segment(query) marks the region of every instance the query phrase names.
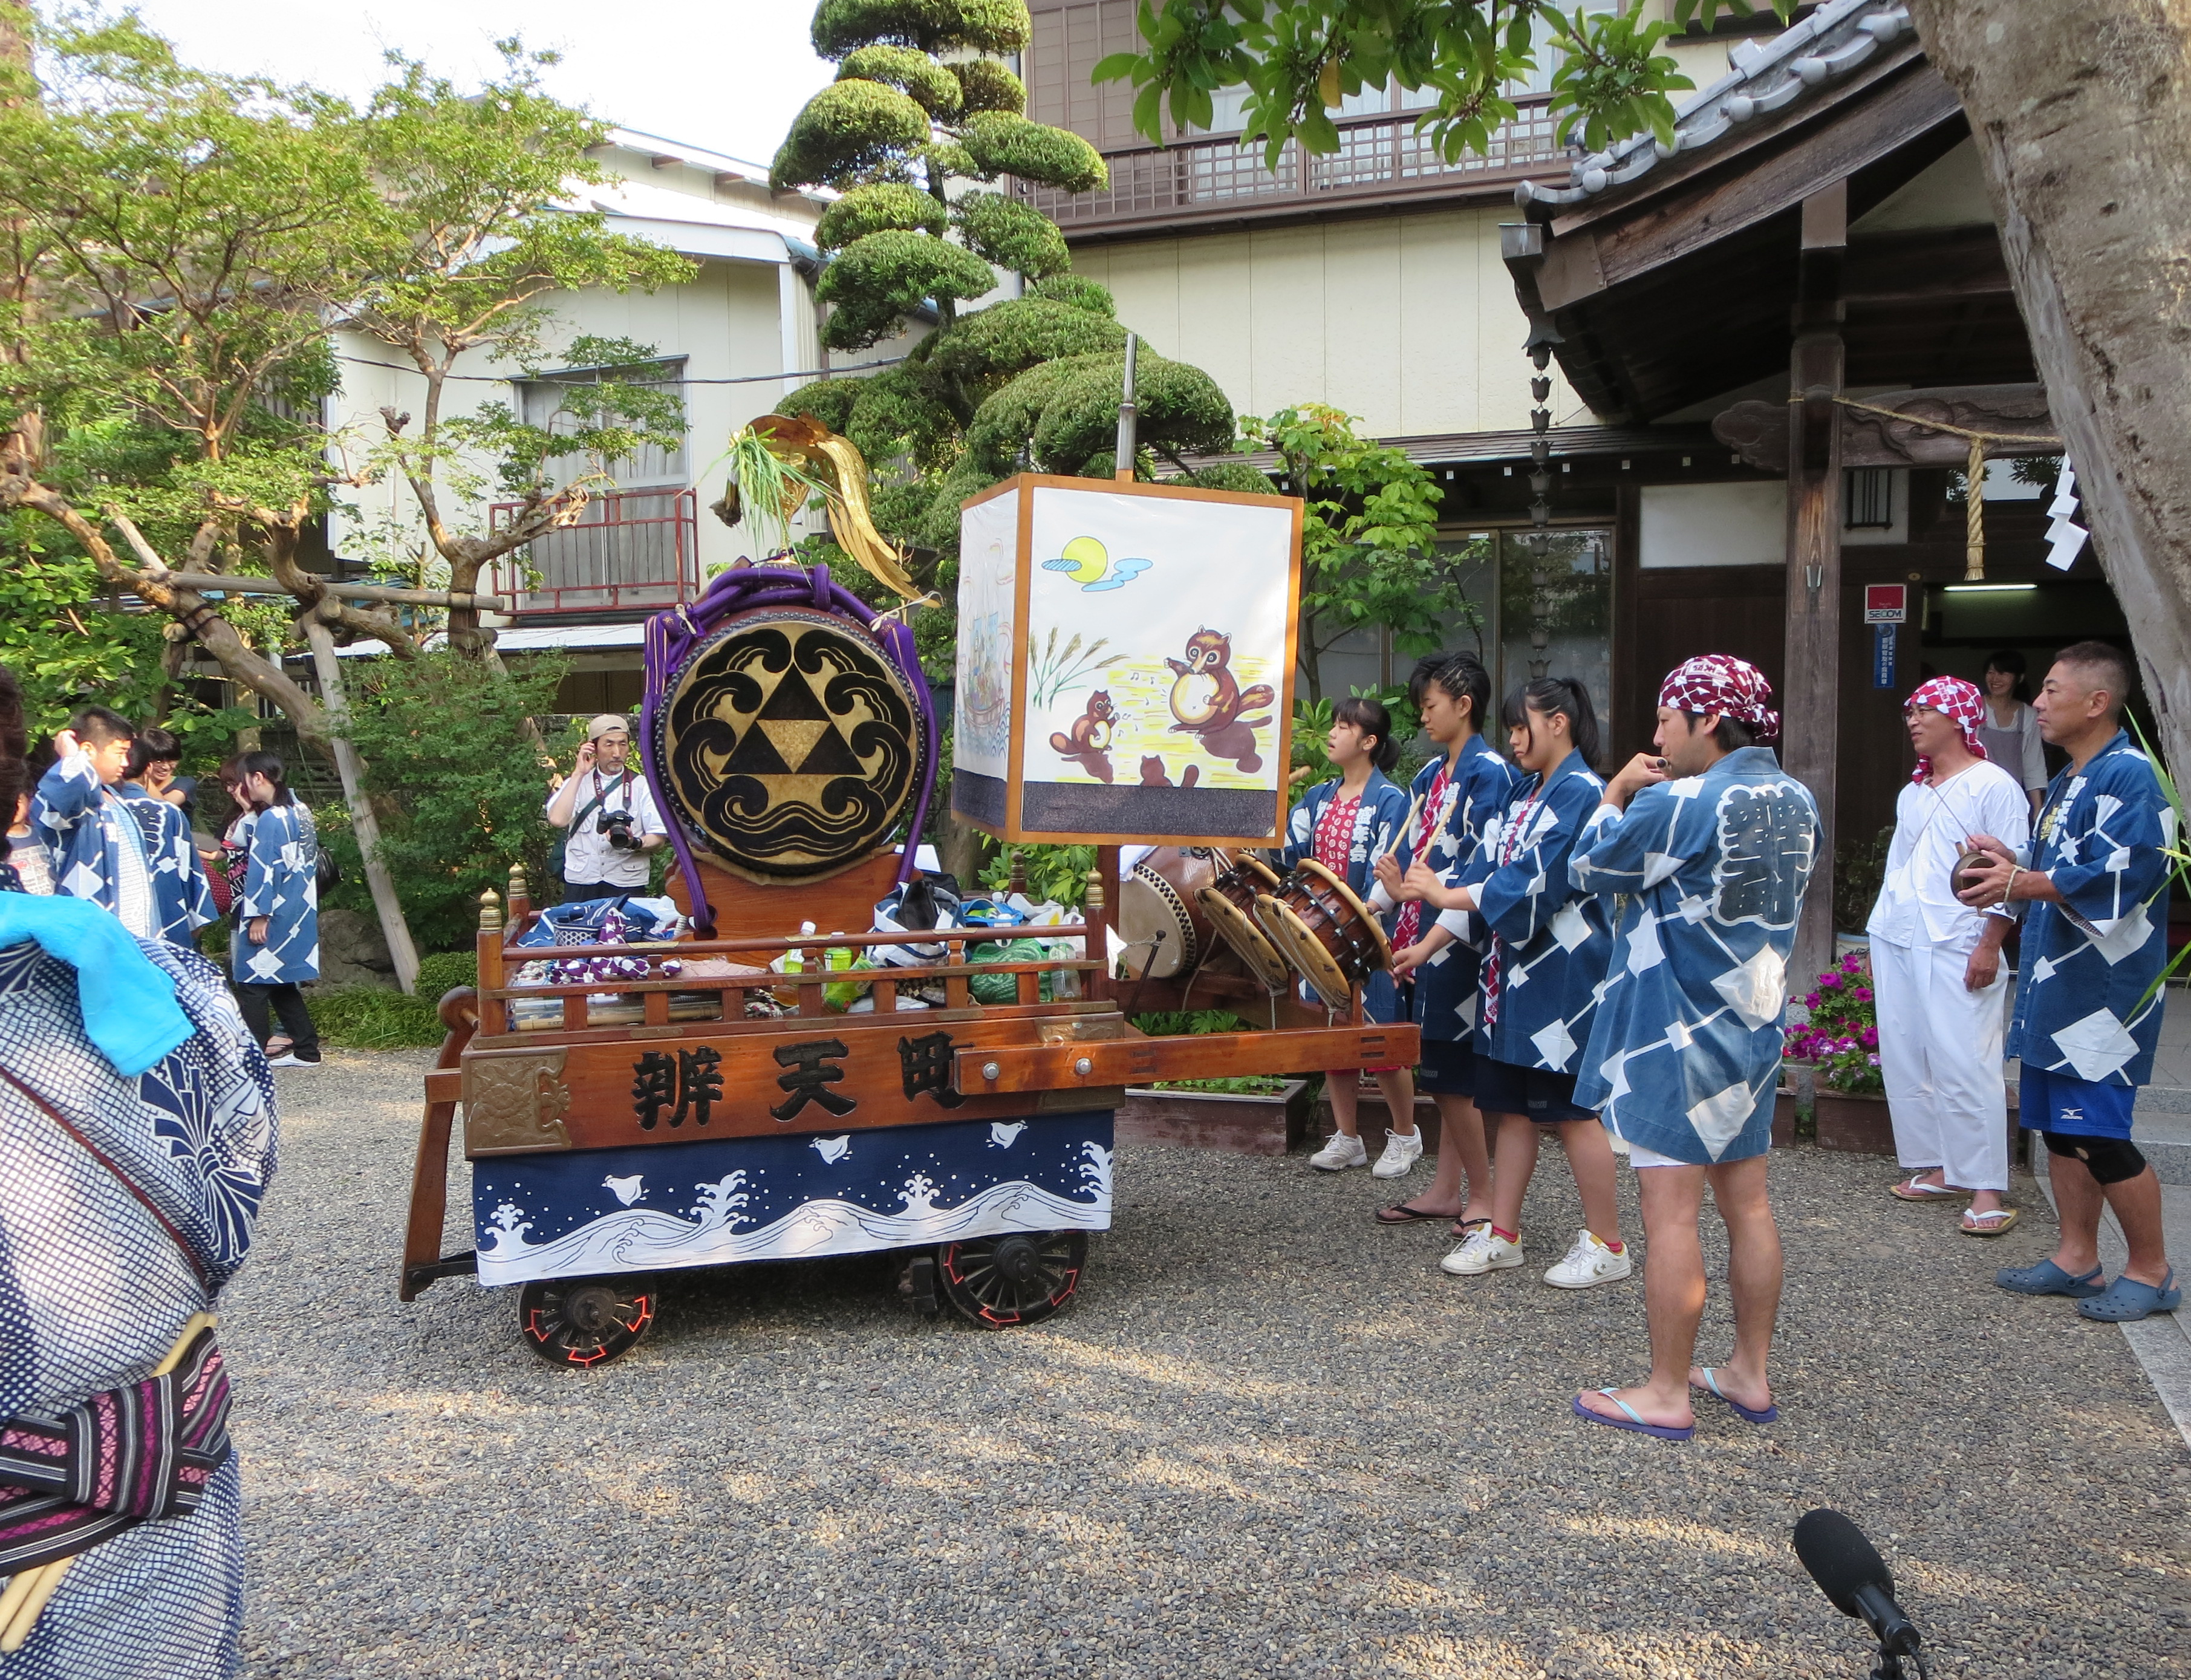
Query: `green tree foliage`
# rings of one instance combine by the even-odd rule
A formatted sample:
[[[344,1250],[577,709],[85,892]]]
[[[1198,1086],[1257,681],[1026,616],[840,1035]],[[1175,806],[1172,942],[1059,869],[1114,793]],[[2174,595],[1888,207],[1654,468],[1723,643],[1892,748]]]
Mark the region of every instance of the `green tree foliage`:
[[[1721,12],[1793,14],[1795,0],[1674,0],[1671,19],[1647,15],[1645,0],[1596,12],[1579,4],[1563,14],[1556,0],[1143,0],[1138,19],[1141,49],[1110,54],[1094,67],[1096,81],[1130,80],[1135,87],[1135,127],[1152,140],[1161,141],[1165,112],[1178,128],[1209,128],[1217,92],[1244,87],[1243,141],[1262,140],[1272,167],[1289,139],[1316,154],[1337,151],[1340,137],[1332,116],[1348,95],[1397,84],[1421,111],[1417,125],[1448,162],[1488,150],[1493,134],[1517,113],[1511,89],[1538,66],[1539,52],[1556,60],[1551,100],[1564,133],[1593,150],[1647,129],[1670,144],[1675,93],[1693,86],[1659,46],[1668,34]]]
[[[521,671],[509,672],[444,651],[435,651],[409,661],[384,658],[347,661],[350,734],[367,765],[367,786],[383,827],[379,853],[396,880],[407,920],[422,949],[455,948],[468,943],[475,920],[478,894],[490,886],[501,890],[512,863],[523,863],[532,880],[545,883],[553,833],[542,817],[547,774],[526,734],[526,720],[552,709],[564,669],[553,659],[528,659]],[[356,849],[339,812],[329,811],[323,820],[353,857]]]
[[[1308,402],[1265,419],[1243,417],[1237,447],[1242,452],[1276,452],[1291,489],[1304,498],[1300,661],[1312,700],[1321,698],[1320,659],[1340,638],[1358,629],[1382,626],[1391,630],[1397,648],[1413,656],[1435,649],[1461,597],[1434,546],[1440,491],[1428,473],[1400,451],[1361,438],[1353,430],[1354,418],[1326,405]]]

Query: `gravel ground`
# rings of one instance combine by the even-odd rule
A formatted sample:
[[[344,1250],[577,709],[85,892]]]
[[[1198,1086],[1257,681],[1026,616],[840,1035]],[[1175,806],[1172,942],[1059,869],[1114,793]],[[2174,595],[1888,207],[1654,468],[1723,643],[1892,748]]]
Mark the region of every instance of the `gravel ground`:
[[[1694,1439],[1680,1446],[1588,1427],[1565,1415],[1575,1388],[1639,1378],[1647,1361],[1641,1280],[1569,1295],[1536,1281],[1579,1222],[1564,1163],[1549,1153],[1529,1203],[1530,1267],[1469,1283],[1437,1275],[1438,1227],[1373,1228],[1364,1216],[1391,1188],[1281,1161],[1147,1147],[1120,1150],[1117,1228],[1096,1240],[1078,1302],[1042,1328],[999,1335],[917,1318],[891,1302],[874,1257],[687,1274],[670,1284],[659,1326],[630,1356],[591,1374],[554,1370],[519,1343],[510,1292],[449,1281],[405,1307],[392,1290],[425,1055],[333,1054],[317,1073],[283,1073],[283,1162],[253,1257],[225,1305],[251,1551],[247,1656],[253,1676],[1056,1676],[1827,1677],[1866,1672],[1858,1625],[1832,1612],[1789,1550],[1793,1519],[1819,1502],[1849,1511],[1884,1550],[1946,1676],[2191,1676],[2191,1460],[2117,1331],[1992,1289],[1991,1269],[2052,1247],[2045,1202],[2022,1180],[2023,1227],[1988,1245],[1956,1238],[1949,1213],[1892,1203],[1883,1163],[1798,1152],[1775,1168],[1790,1270],[1777,1375],[1782,1423],[1754,1429],[1705,1404]],[[1716,1298],[1703,1347],[1724,1352],[1728,1326]]]

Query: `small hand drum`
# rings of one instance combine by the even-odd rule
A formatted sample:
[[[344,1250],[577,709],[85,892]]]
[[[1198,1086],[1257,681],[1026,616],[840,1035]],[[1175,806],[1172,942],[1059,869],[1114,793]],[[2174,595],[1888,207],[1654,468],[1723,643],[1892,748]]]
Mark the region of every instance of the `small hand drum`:
[[[1962,891],[1975,883],[1974,871],[1987,866],[1991,863],[1994,855],[1979,849],[1972,848],[1960,853],[1950,872],[1949,891],[1959,898]]]
[[[1372,973],[1390,967],[1393,954],[1379,919],[1341,880],[1313,859],[1303,859],[1276,894],[1262,894],[1255,904],[1260,920],[1279,950],[1328,1005],[1335,1009],[1348,1006],[1353,992]]]
[[[1209,920],[1198,897],[1215,880],[1219,868],[1208,848],[1158,847],[1135,863],[1121,885],[1118,928],[1128,948],[1123,960],[1130,977],[1147,977],[1161,980],[1175,979],[1192,971],[1214,948]]]
[[[1195,895],[1212,931],[1237,954],[1250,976],[1272,992],[1282,990],[1288,982],[1290,970],[1255,914],[1258,897],[1278,890],[1282,884],[1276,872],[1256,858],[1243,855],[1233,857],[1217,851],[1212,854],[1218,873],[1215,880]]]

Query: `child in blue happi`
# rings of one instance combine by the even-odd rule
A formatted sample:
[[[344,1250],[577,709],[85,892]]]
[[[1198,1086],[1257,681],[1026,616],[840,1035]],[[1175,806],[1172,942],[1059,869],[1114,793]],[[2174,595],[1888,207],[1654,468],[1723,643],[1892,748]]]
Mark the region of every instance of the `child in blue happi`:
[[[1514,690],[1502,711],[1512,760],[1530,775],[1483,841],[1463,885],[1450,887],[1420,859],[1403,879],[1402,891],[1441,911],[1436,926],[1394,964],[1396,974],[1407,975],[1469,929],[1468,912],[1479,913],[1493,939],[1482,971],[1475,1080],[1477,1108],[1497,1118],[1491,1220],[1439,1263],[1451,1275],[1469,1276],[1521,1265],[1521,1204],[1538,1156],[1539,1125],[1556,1126],[1580,1193],[1585,1222],[1565,1257],[1543,1275],[1553,1287],[1583,1288],[1629,1276],[1632,1264],[1620,1234],[1613,1154],[1597,1115],[1576,1102],[1576,1080],[1611,943],[1603,905],[1570,884],[1568,863],[1600,800],[1603,785],[1588,765],[1599,743],[1589,692],[1574,679],[1543,678]]]
[[[2030,903],[2021,943],[2021,978],[2007,1054],[2022,1058],[2019,1111],[2023,1125],[2045,1135],[2060,1219],[2060,1243],[2052,1256],[2030,1267],[2002,1269],[1998,1284],[2017,1293],[2077,1297],[2082,1315],[2126,1323],[2179,1307],[2182,1296],[2165,1254],[2160,1181],[2131,1137],[2136,1089],[2149,1081],[2163,1009],[2161,980],[2168,959],[2166,893],[2178,836],[2175,811],[2148,759],[2120,726],[2132,675],[2126,658],[2108,645],[2088,641],[2060,652],[2033,705],[2045,740],[2069,753],[2070,762],[2050,785],[2032,846],[2022,853],[1991,834],[1972,838],[1993,860],[1971,875],[1961,898],[1973,907]],[[2103,1293],[2097,1236],[2103,1208],[2114,1211],[2130,1250],[2123,1272]]]
[[[1374,860],[1398,843],[1408,810],[1408,796],[1384,774],[1397,759],[1389,711],[1375,699],[1352,697],[1337,703],[1325,745],[1340,776],[1311,787],[1290,813],[1281,866],[1288,870],[1312,857],[1366,899]],[[1392,1123],[1373,1176],[1386,1178],[1403,1176],[1422,1153],[1423,1142],[1414,1125],[1413,1083],[1408,1068],[1372,1068]],[[1358,1130],[1357,1068],[1327,1070],[1326,1089],[1337,1130],[1309,1161],[1318,1170],[1335,1171],[1369,1164]],[[1380,970],[1363,987],[1364,1015],[1371,1022],[1391,1022],[1402,1017],[1391,976]]]
[[[1440,653],[1420,662],[1410,681],[1410,695],[1426,732],[1441,750],[1415,777],[1412,792],[1420,811],[1399,848],[1379,860],[1371,906],[1382,912],[1393,907],[1399,886],[1418,853],[1447,886],[1459,886],[1477,859],[1485,836],[1507,806],[1521,776],[1484,738],[1479,722],[1490,709],[1489,675],[1474,655]],[[1465,930],[1413,970],[1413,983],[1402,988],[1422,1035],[1418,1088],[1432,1094],[1441,1117],[1441,1150],[1431,1189],[1378,1211],[1383,1223],[1452,1217],[1457,1239],[1490,1224],[1490,1164],[1482,1119],[1473,1099],[1480,964],[1489,935],[1479,916],[1460,912]],[[1391,936],[1396,952],[1419,943],[1431,924],[1420,899],[1399,903]]]
[[[248,831],[243,880],[233,906],[232,966],[235,989],[247,1022],[263,1047],[271,1034],[273,1016],[278,1014],[291,1049],[270,1059],[270,1066],[317,1066],[321,1054],[316,1033],[298,986],[318,979],[317,837],[310,813],[286,785],[284,766],[277,755],[258,751],[242,755],[234,765],[237,784],[253,813]]]
[[[47,851],[57,893],[92,900],[117,915],[132,933],[189,947],[196,930],[215,919],[211,897],[184,816],[175,806],[161,800],[127,797],[118,790],[127,773],[136,732],[127,719],[103,706],[84,707],[54,739],[58,759],[40,780],[31,810],[32,835]]]
[[[1693,1429],[1691,1385],[1727,1401],[1753,1422],[1775,1415],[1766,1367],[1782,1279],[1779,1244],[1765,1182],[1781,1049],[1786,966],[1819,847],[1819,822],[1813,797],[1763,743],[1778,732],[1764,676],[1743,661],[1715,654],[1687,661],[1661,687],[1654,755],[1640,755],[1614,777],[1569,868],[1574,886],[1620,903],[1612,958],[1579,1082],[1578,1100],[1602,1108],[1606,1125],[1629,1142],[1652,1256],[1646,1283],[1653,1350],[1652,1377],[1644,1386],[1577,1395],[1573,1409],[1587,1421],[1682,1439]],[[1706,1287],[1698,1222],[1707,1182],[1728,1232],[1736,1336],[1734,1358],[1718,1369],[1691,1366]]]

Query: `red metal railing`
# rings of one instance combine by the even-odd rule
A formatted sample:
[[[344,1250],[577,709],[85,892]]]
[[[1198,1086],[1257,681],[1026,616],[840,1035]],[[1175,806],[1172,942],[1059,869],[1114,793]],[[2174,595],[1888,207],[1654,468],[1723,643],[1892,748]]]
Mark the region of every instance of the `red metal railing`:
[[[657,611],[695,599],[700,591],[696,492],[666,487],[610,492],[593,497],[575,524],[543,533],[492,567],[494,590],[516,597],[521,616]],[[489,510],[489,532],[504,529],[523,505],[495,504]]]
[[[1105,153],[1111,177],[1107,188],[1076,195],[1020,182],[1022,196],[1067,231],[1225,216],[1283,214],[1292,209],[1485,189],[1563,170],[1568,161],[1545,94],[1517,99],[1518,116],[1494,134],[1485,155],[1468,153],[1448,163],[1426,135],[1414,132],[1419,112],[1384,113],[1340,120],[1340,147],[1335,153],[1311,157],[1289,141],[1274,168],[1266,168],[1263,145],[1242,145],[1236,135],[1185,139],[1163,148],[1139,147]]]

